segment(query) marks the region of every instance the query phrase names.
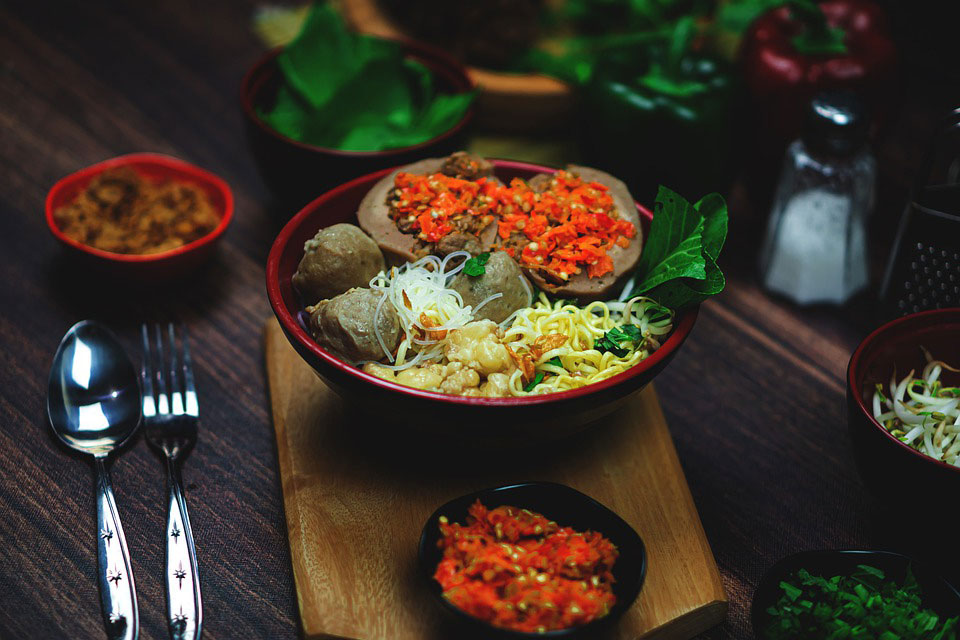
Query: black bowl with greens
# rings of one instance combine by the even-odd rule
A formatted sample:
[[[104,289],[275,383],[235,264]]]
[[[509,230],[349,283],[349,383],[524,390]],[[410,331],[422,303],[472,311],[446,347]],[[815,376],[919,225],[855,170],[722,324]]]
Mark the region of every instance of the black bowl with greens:
[[[751,616],[755,637],[761,640],[791,640],[795,638],[878,638],[883,640],[955,640],[960,634],[960,594],[940,573],[904,555],[886,551],[824,550],[802,552],[783,558],[767,571],[754,593]]]
[[[464,130],[472,118],[474,87],[465,68],[441,51],[421,43],[383,39],[351,32],[330,5],[315,5],[298,35],[290,44],[270,51],[249,70],[242,81],[240,97],[250,147],[263,180],[282,204],[301,205],[334,186],[380,169],[409,163],[425,157],[444,156],[462,147]]]

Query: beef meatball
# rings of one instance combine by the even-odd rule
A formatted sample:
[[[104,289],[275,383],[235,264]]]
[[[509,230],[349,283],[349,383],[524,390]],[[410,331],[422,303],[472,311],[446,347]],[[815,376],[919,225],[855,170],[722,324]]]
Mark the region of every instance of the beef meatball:
[[[531,303],[528,285],[518,265],[507,253],[499,251],[491,253],[485,267],[484,273],[478,276],[470,276],[462,271],[456,275],[450,286],[462,295],[464,304],[475,307],[486,298],[496,293],[504,295],[485,304],[474,314],[476,319],[488,319],[500,323],[516,310],[527,306]]]
[[[452,232],[440,239],[436,245],[436,253],[444,256],[457,251],[466,251],[474,256],[479,255],[482,251],[482,247],[480,239],[475,235],[469,233],[457,232]]]
[[[444,160],[440,171],[445,175],[456,178],[468,180],[476,180],[482,177],[488,177],[493,175],[493,164],[482,157],[473,155],[463,151],[459,151],[452,154]]]
[[[358,227],[350,224],[336,224],[319,231],[313,238],[305,243],[305,252],[292,279],[293,284],[305,303],[312,304],[318,301],[332,298],[354,287],[365,287],[374,276],[385,268],[384,258],[377,244]]]
[[[306,310],[310,315],[309,329],[320,346],[353,363],[380,360],[387,357],[373,327],[378,327],[385,346],[391,353],[398,346],[400,338],[400,321],[394,308],[388,301],[381,305],[379,317],[377,317],[376,310],[383,294],[370,289],[354,288],[331,299],[322,301]]]

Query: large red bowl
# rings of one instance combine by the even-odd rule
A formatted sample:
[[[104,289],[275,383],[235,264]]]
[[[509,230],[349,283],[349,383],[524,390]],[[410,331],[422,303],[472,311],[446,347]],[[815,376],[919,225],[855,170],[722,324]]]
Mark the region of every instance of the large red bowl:
[[[292,345],[323,379],[353,407],[381,417],[387,424],[408,423],[437,433],[462,435],[471,440],[505,441],[565,435],[607,415],[621,406],[630,396],[644,387],[666,366],[689,335],[698,314],[697,306],[678,313],[673,331],[661,347],[641,363],[622,373],[593,385],[558,393],[524,397],[490,398],[461,397],[420,390],[392,383],[365,373],[321,348],[302,327],[296,317],[301,307],[290,280],[303,254],[303,244],[321,228],[340,222],[356,223],[356,212],[361,199],[377,181],[392,170],[386,169],[359,178],[335,188],[307,205],[288,222],[274,242],[268,258],[266,274],[268,297],[281,326]],[[529,178],[541,172],[554,172],[553,168],[518,162],[495,160],[495,173],[501,180],[508,181],[514,177]],[[645,230],[653,216],[649,210],[637,204]]]
[[[885,502],[905,504],[915,511],[926,495],[939,503],[947,496],[956,495],[960,490],[960,469],[927,456],[902,443],[873,418],[872,399],[876,383],[882,383],[886,389],[894,370],[900,380],[912,369],[920,372],[926,363],[920,347],[927,349],[935,358],[955,365],[960,363],[960,308],[950,308],[911,314],[883,325],[868,336],[853,353],[847,371],[848,426],[858,466],[866,484]],[[938,505],[936,512],[944,512]]]
[[[112,158],[77,171],[59,180],[48,193],[45,204],[46,221],[50,231],[72,256],[102,274],[143,283],[157,283],[182,276],[208,259],[232,219],[234,206],[232,191],[222,179],[210,172],[171,156],[152,153],[135,153]],[[97,176],[106,171],[128,166],[147,178],[158,180],[174,180],[195,185],[207,195],[220,220],[216,228],[208,234],[190,243],[168,251],[149,254],[122,254],[101,250],[74,240],[63,233],[58,226],[54,215],[57,209],[73,200]]]

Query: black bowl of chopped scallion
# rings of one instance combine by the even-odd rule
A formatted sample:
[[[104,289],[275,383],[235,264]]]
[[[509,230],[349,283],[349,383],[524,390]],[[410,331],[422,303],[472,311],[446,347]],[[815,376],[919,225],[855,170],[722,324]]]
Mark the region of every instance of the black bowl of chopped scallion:
[[[936,571],[901,554],[884,551],[825,550],[801,552],[782,559],[767,571],[755,591],[752,606],[752,621],[755,636],[762,640],[826,639],[929,640],[956,640],[960,634],[960,593]]]

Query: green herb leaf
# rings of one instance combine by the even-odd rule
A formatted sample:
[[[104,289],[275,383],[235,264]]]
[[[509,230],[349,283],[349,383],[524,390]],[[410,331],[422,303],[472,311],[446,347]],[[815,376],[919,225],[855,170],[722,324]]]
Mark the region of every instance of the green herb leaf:
[[[485,274],[485,265],[488,261],[490,257],[490,252],[483,252],[477,256],[467,259],[464,265],[463,272],[467,275],[475,277]]]
[[[594,348],[602,353],[607,352],[613,353],[616,357],[625,357],[632,349],[622,346],[622,343],[627,342],[633,343],[635,349],[641,342],[643,337],[641,331],[637,326],[631,324],[612,328],[603,336],[594,342]]]
[[[666,307],[676,309],[698,303],[723,290],[726,281],[716,262],[726,239],[728,222],[727,207],[721,195],[712,193],[692,205],[680,195],[661,185],[657,198],[653,222],[633,279],[634,286],[625,290],[621,300],[641,293],[653,298]]]
[[[647,291],[667,281],[680,277],[705,279],[705,267],[703,257],[703,242],[704,220],[688,201],[668,188],[661,186],[655,202],[653,222],[637,268],[644,275],[635,289],[637,293]]]
[[[276,58],[282,79],[273,103],[269,108],[259,110],[259,115],[279,133],[299,141],[326,147],[357,151],[374,151],[418,144],[449,130],[464,116],[474,97],[473,93],[441,94],[435,86],[433,73],[422,64],[406,57],[399,43],[351,32],[331,3],[318,3],[310,10],[298,35]]]
[[[802,568],[779,583],[782,594],[777,602],[766,609],[769,619],[761,636],[773,640],[793,640],[797,638],[816,638],[846,640],[876,638],[884,640],[956,640],[958,617],[943,620],[935,611],[923,608],[922,595],[909,567],[904,582],[900,584],[887,578],[883,570],[867,565],[859,565],[851,575],[840,575],[829,578],[813,575]]]
[[[563,366],[562,361],[561,361],[559,356],[555,356],[549,360],[546,361],[545,364],[549,364],[558,367],[563,368]]]
[[[846,34],[844,29],[837,27],[831,27],[827,22],[826,17],[819,5],[811,0],[790,0],[789,5],[792,17],[803,25],[803,31],[792,39],[792,43],[797,52],[806,55],[822,55],[826,56],[841,55],[848,52],[844,40]]]
[[[524,392],[529,392],[533,390],[536,386],[542,382],[545,376],[544,372],[537,372],[535,376],[524,388]]]

